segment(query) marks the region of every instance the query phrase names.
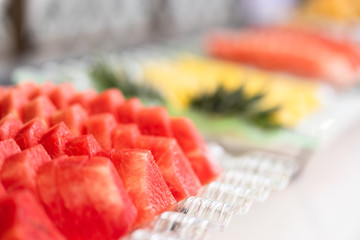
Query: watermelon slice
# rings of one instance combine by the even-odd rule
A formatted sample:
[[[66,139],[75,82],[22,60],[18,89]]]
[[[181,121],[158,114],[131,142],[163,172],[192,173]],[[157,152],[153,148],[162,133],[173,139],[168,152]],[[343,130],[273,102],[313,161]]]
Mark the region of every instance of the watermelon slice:
[[[28,100],[24,94],[20,91],[16,89],[12,89],[14,90],[11,90],[1,99],[0,104],[0,119],[11,113],[18,117],[22,120],[23,118],[23,108],[25,104],[26,104]]]
[[[69,102],[73,97],[75,93],[75,90],[72,84],[68,83],[63,83],[63,84],[56,86],[48,95],[50,99],[58,109],[62,109],[68,106]]]
[[[118,89],[112,88],[103,92],[90,102],[89,107],[91,113],[93,114],[106,113],[110,113],[115,114],[118,107],[118,106],[122,104],[125,100],[122,94]]]
[[[11,87],[8,87],[0,86],[0,100],[6,95],[13,89],[15,88]]]
[[[164,179],[171,191],[176,200],[179,201],[183,199],[197,194],[201,186],[200,182],[198,178],[195,174],[188,160],[179,146],[176,140],[172,138],[159,137],[153,136],[140,136],[135,143],[135,148],[144,149],[150,150],[153,155],[155,160],[159,167],[162,175]]]
[[[43,136],[40,142],[52,158],[57,158],[62,156],[65,155],[65,147],[68,141],[73,138],[73,137],[70,131],[67,127],[63,122],[60,122],[60,123],[56,125],[49,129],[47,133]]]
[[[54,83],[50,82],[46,82],[41,85],[40,85],[34,90],[32,94],[29,98],[29,99],[33,99],[38,97],[41,96],[48,96],[55,88],[55,87]]]
[[[3,118],[0,122],[0,141],[8,139],[15,137],[15,136],[23,125],[19,118],[12,114],[9,114]]]
[[[6,158],[21,151],[19,146],[17,144],[13,139],[9,139],[1,141],[0,142],[0,171],[1,169],[3,164]]]
[[[97,93],[95,90],[91,89],[83,92],[76,93],[73,97],[69,102],[69,105],[80,104],[85,110],[89,112],[89,105],[92,100],[94,100],[97,95]]]
[[[62,221],[55,220],[56,225],[61,229],[68,239],[118,239],[126,233],[134,222],[137,212],[135,207],[131,201],[113,165],[109,159],[102,157],[95,157],[88,159],[87,155],[56,160],[40,168],[37,179],[39,192],[41,198],[52,218],[62,219]]]
[[[106,150],[102,150],[98,152],[97,152],[95,156],[109,158],[107,159],[111,159],[111,157],[114,151],[118,150],[114,148]]]
[[[40,96],[36,98],[27,103],[24,107],[24,121],[25,123],[37,117],[44,121],[47,125],[48,127],[49,125],[49,120],[51,115],[57,111],[55,105],[51,102],[49,98],[45,96]]]
[[[133,148],[136,140],[139,135],[140,137],[140,132],[136,124],[118,124],[114,129],[112,132],[112,144],[113,148]]]
[[[178,118],[172,118],[171,121],[172,131],[174,135],[180,146],[191,163],[192,167],[202,184],[206,184],[212,181],[221,174],[222,171],[220,166],[215,160],[211,158],[205,142],[193,123],[189,119],[180,117]]]
[[[35,118],[23,126],[15,137],[14,139],[22,150],[32,147],[38,144],[46,132],[47,128],[44,124],[39,118]]]
[[[66,220],[70,218],[70,213],[66,209],[63,201],[60,196],[57,186],[56,181],[56,173],[55,164],[59,159],[54,159],[53,161],[45,163],[38,169],[36,179],[37,188],[39,197],[43,205],[46,212],[55,225],[64,235],[68,236],[72,236],[72,231],[68,230],[72,228],[72,224]]]
[[[137,123],[140,130],[142,134],[147,135],[162,136],[167,137],[171,137],[173,136],[171,128],[170,119],[166,109],[163,107],[146,107],[148,108],[143,108],[138,112],[137,119]]]
[[[182,117],[171,118],[171,125],[174,136],[177,140],[182,149],[185,153],[188,152],[200,150],[205,151],[207,150],[206,143],[200,134],[197,130],[195,126],[190,119]]]
[[[102,149],[98,142],[96,140],[93,135],[89,134],[87,135],[80,136],[72,139],[66,144],[65,153],[70,156],[81,156],[79,155],[95,156],[97,152],[101,151]]]
[[[67,220],[65,220],[72,224],[66,226],[71,228],[65,230],[68,232],[67,238],[72,239],[101,239],[101,235],[104,239],[108,239],[104,234],[105,229],[100,219],[100,216],[95,209],[87,193],[87,190],[84,181],[84,176],[82,173],[83,165],[89,160],[88,156],[79,156],[77,157],[69,157],[56,162],[55,166],[56,170],[56,176],[57,188],[65,208],[69,214]]]
[[[0,199],[7,195],[7,193],[4,187],[1,182],[0,180]]]
[[[81,105],[77,104],[71,106],[61,110],[52,115],[51,119],[50,121],[52,126],[58,124],[56,123],[64,122],[70,130],[74,136],[79,136],[85,133],[85,128],[84,123],[88,117],[87,113]]]
[[[138,112],[143,108],[141,101],[137,98],[131,98],[126,101],[119,106],[118,107],[116,111],[116,117],[118,122],[123,123],[135,123]]]
[[[65,238],[56,228],[50,220],[35,197],[28,191],[23,190],[11,193],[7,196],[0,199],[0,236],[2,240],[65,240]]]
[[[4,186],[8,191],[21,188],[26,188],[36,193],[36,185],[35,178],[37,169],[43,164],[52,160],[41,144],[38,145],[23,151],[15,154],[9,157],[5,160],[1,170],[1,176],[2,182]]]
[[[118,150],[112,151],[111,159],[121,178],[133,202],[137,208],[138,214],[135,225],[139,225],[153,219],[153,217],[160,213],[172,205],[176,203],[176,201],[171,193],[162,176],[159,168],[156,164],[150,151],[146,150],[128,149]]]
[[[17,85],[17,89],[18,89],[29,99],[31,99],[37,91],[38,87],[36,83],[32,82],[22,82]]]
[[[89,161],[85,163],[83,170],[84,178],[88,196],[97,212],[101,214],[110,236],[109,239],[117,239],[127,233],[130,228],[133,224],[137,216],[137,211],[128,194],[125,189],[123,184],[112,163],[108,158],[100,157],[92,157]]]
[[[99,114],[89,117],[85,124],[87,131],[88,134],[92,134],[95,138],[100,144],[103,149],[110,149],[112,146],[111,138],[111,134],[114,128],[116,127],[117,123],[113,115],[109,113],[102,113],[104,114]]]

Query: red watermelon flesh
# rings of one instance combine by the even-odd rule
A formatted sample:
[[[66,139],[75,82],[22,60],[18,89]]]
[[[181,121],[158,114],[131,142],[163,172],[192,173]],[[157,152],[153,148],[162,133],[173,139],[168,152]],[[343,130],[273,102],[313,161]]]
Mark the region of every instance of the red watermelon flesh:
[[[103,226],[99,215],[96,211],[89,197],[88,197],[86,185],[84,181],[84,176],[82,172],[84,164],[89,160],[88,156],[78,156],[76,157],[69,157],[56,162],[55,166],[56,170],[56,176],[57,188],[61,198],[63,200],[64,206],[68,213],[67,223],[66,227],[70,227],[64,231],[68,234],[65,236],[69,239],[108,239],[104,234],[105,227]]]
[[[36,98],[27,103],[24,107],[24,121],[25,123],[37,117],[44,121],[47,125],[48,127],[49,125],[50,116],[56,112],[57,110],[55,106],[50,100],[48,97],[44,96],[40,96]]]
[[[112,154],[118,149],[113,148],[111,149],[106,150],[102,150],[98,152],[97,152],[95,156],[101,157],[105,157],[111,159]]]
[[[137,210],[131,201],[113,165],[109,159],[101,157],[95,157],[88,159],[87,155],[74,157],[56,159],[49,163],[43,165],[38,171],[37,182],[39,191],[39,195],[47,211],[58,227],[68,239],[117,239],[125,234],[132,225],[136,217]]]
[[[150,151],[146,150],[130,149],[123,149],[121,150],[115,150],[111,155],[111,159],[121,178],[133,202],[137,208],[138,214],[135,225],[140,225],[154,218],[158,214],[165,210],[172,205],[176,203],[176,201],[171,193],[162,176],[159,168],[156,164]]]
[[[68,106],[69,104],[69,102],[73,97],[75,93],[75,90],[72,84],[68,83],[63,83],[63,84],[56,86],[48,95],[50,99],[58,109],[62,109]]]
[[[88,117],[88,115],[84,108],[80,105],[76,104],[71,106],[64,109],[60,110],[54,114],[52,116],[50,121],[52,126],[59,123],[60,122],[64,122],[70,130],[74,136],[79,136],[85,133],[85,127],[84,123]]]
[[[19,118],[12,114],[8,114],[7,116],[3,118],[0,122],[0,141],[8,139],[15,137],[15,136],[21,128],[23,124],[22,123],[19,119]]]
[[[20,191],[14,192],[5,197],[0,199],[0,235],[2,240],[65,240],[65,238],[56,228],[50,220],[40,204],[32,194],[31,192],[24,190]]]
[[[36,92],[38,88],[37,84],[33,82],[22,82],[17,85],[17,89],[18,89],[29,99],[33,98],[32,97]]]
[[[133,148],[136,140],[139,135],[140,137],[140,132],[136,124],[119,124],[113,129],[112,134],[112,144],[113,148]]]
[[[118,107],[116,111],[116,117],[118,122],[123,123],[135,123],[138,112],[143,108],[141,101],[137,98],[131,98],[126,101],[119,106]]]
[[[109,113],[102,113],[104,114],[100,114],[94,115],[89,117],[85,124],[87,131],[88,134],[92,134],[99,143],[103,149],[110,149],[112,146],[111,138],[111,134],[114,128],[116,127],[117,123],[113,115]]]
[[[38,144],[43,136],[47,132],[47,128],[44,124],[39,118],[35,118],[23,126],[17,134],[14,139],[22,150],[32,147]]]
[[[7,193],[1,181],[0,182],[0,199],[7,195]]]
[[[53,161],[45,163],[38,169],[36,179],[37,188],[39,197],[42,204],[48,215],[55,225],[64,235],[69,236],[72,234],[70,230],[68,230],[72,228],[72,224],[66,220],[70,218],[70,212],[66,209],[63,201],[60,195],[57,187],[56,178],[56,172],[55,165],[58,159],[54,159]]]
[[[15,139],[9,139],[1,141],[0,142],[0,171],[6,158],[21,151],[20,147],[17,144],[14,140]]]
[[[65,155],[65,147],[68,141],[73,138],[73,137],[70,131],[67,127],[63,122],[60,122],[60,123],[56,125],[49,129],[45,135],[42,138],[40,142],[44,147],[51,157],[52,159],[57,158],[62,156]]]
[[[222,172],[221,166],[219,165],[217,161],[210,156],[208,152],[198,151],[199,152],[194,152],[187,154],[186,155],[186,156],[191,164],[193,169],[203,185],[207,184],[216,179]]]
[[[6,95],[13,89],[15,88],[11,87],[8,87],[0,86],[0,100]]]
[[[3,166],[1,170],[1,176],[2,182],[4,186],[8,191],[11,190],[23,188],[26,188],[36,193],[36,185],[35,178],[37,169],[43,164],[47,162],[51,161],[51,159],[42,145],[38,145],[23,151],[15,154],[7,158],[4,162]]]
[[[91,113],[93,114],[106,113],[110,113],[115,114],[117,109],[125,100],[122,93],[117,89],[113,88],[112,88],[105,91],[100,94],[89,103],[89,108]]]
[[[135,148],[144,149],[150,150],[154,157],[155,161],[158,165],[160,169],[162,175],[164,179],[171,191],[176,200],[179,201],[183,199],[197,194],[201,186],[200,182],[198,178],[195,174],[188,160],[179,146],[175,139],[171,138],[160,137],[150,136],[139,136],[135,144]]]
[[[16,89],[12,89],[14,90],[11,90],[1,99],[0,104],[0,120],[8,114],[12,113],[20,119],[22,120],[23,118],[23,108],[25,104],[26,104],[28,100],[24,94],[20,91]]]
[[[66,144],[65,153],[70,156],[81,156],[79,155],[95,156],[97,152],[101,151],[102,149],[100,145],[96,140],[92,134],[88,134],[82,136],[76,137],[72,139]]]
[[[95,90],[91,89],[83,92],[76,93],[73,97],[69,102],[69,105],[80,104],[85,110],[89,112],[89,105],[92,100],[97,96],[97,92]]]
[[[101,216],[108,232],[109,239],[117,239],[127,233],[133,224],[137,216],[137,211],[128,194],[113,164],[108,158],[100,157],[92,157],[89,161],[85,163],[83,170],[84,178],[87,190],[87,193],[95,209]]]
[[[200,134],[194,125],[189,119],[185,118],[172,118],[171,121],[172,130],[174,135],[180,146],[191,163],[192,167],[202,184],[206,184],[210,182],[220,175],[222,171],[220,165],[209,155],[207,147],[205,142]]]
[[[30,98],[28,99],[33,99],[38,97],[41,96],[47,96],[54,90],[56,86],[51,82],[46,82],[41,85],[38,86],[33,92]]]
[[[172,133],[173,131],[174,136],[177,140],[182,149],[185,153],[198,150],[205,151],[207,150],[206,143],[200,134],[197,130],[195,126],[190,119],[182,117],[178,117],[176,118],[172,118],[171,121]]]
[[[170,137],[172,137],[173,136],[171,128],[170,119],[166,109],[163,107],[146,107],[148,108],[143,108],[138,112],[137,121],[138,126],[142,134],[147,135]]]

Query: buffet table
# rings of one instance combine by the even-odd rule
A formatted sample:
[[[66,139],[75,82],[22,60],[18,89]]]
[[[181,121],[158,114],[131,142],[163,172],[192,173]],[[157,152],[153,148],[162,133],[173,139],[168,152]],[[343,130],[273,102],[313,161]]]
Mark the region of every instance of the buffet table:
[[[269,239],[286,240],[290,239],[295,240],[316,240],[320,239],[335,240],[351,240],[360,239],[360,192],[359,188],[360,178],[360,149],[359,145],[360,139],[360,123],[350,127],[342,134],[335,140],[317,151],[311,158],[300,176],[291,183],[285,191],[272,193],[266,202],[262,203],[255,202],[247,215],[234,217],[224,232],[213,232],[207,239],[211,240],[220,239],[233,240],[237,239],[252,240],[262,240]]]

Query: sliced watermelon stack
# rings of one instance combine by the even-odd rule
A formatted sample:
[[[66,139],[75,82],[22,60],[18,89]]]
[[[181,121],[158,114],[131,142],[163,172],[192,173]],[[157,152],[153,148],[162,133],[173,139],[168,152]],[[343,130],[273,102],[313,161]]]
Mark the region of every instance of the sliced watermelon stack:
[[[190,120],[183,118],[171,118],[163,107],[144,107],[138,99],[134,98],[126,100],[118,89],[110,89],[98,95],[95,91],[78,92],[68,83],[57,86],[47,83],[39,86],[32,83],[25,83],[15,87],[0,87],[0,240],[24,239],[117,239],[125,235],[128,231],[141,226],[180,200],[197,194],[201,186],[212,181],[220,175],[222,168],[209,156],[206,144]],[[23,205],[24,200],[29,204]]]

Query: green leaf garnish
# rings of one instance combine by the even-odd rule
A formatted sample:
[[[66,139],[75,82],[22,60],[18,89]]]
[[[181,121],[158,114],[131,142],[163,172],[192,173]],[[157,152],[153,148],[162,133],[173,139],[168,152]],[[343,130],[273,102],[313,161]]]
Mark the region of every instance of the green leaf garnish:
[[[152,102],[163,103],[164,100],[160,93],[154,89],[150,86],[144,83],[138,83],[134,81],[127,75],[125,71],[121,70],[121,66],[118,67],[116,73],[109,65],[102,61],[101,61],[94,64],[91,69],[90,75],[96,87],[100,91],[114,87],[120,89],[126,98],[134,97],[138,97],[145,102]]]
[[[249,96],[245,93],[244,86],[240,86],[240,87],[232,91],[226,90],[221,84],[214,92],[210,93],[205,93],[198,96],[192,99],[190,105],[194,109],[203,111],[209,113],[225,115],[238,116],[244,118],[248,120],[252,123],[258,126],[266,128],[270,128],[279,127],[279,125],[275,124],[272,119],[273,114],[278,111],[280,107],[276,107],[268,109],[260,109],[259,104],[263,99],[266,93],[258,93],[252,96]]]

